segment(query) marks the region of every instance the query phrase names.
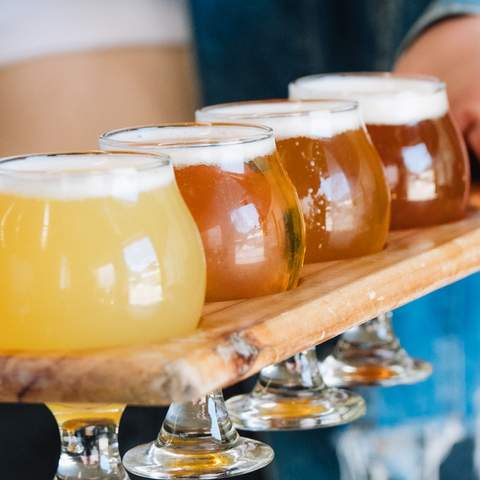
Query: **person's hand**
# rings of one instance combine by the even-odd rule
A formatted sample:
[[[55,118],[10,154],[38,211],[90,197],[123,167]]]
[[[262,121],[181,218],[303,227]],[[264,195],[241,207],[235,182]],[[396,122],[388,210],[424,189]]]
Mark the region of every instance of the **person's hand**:
[[[456,17],[442,21],[425,31],[400,57],[395,68],[397,73],[412,73],[433,75],[445,81],[447,85],[451,111],[470,148],[480,161],[480,15]]]

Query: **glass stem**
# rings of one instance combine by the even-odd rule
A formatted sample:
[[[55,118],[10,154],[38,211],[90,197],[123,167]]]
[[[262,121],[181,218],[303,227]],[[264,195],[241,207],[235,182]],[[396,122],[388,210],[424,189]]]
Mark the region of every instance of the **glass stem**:
[[[286,393],[291,392],[293,396],[304,390],[314,393],[326,387],[321,375],[316,352],[315,347],[306,350],[301,352],[286,360],[262,369],[257,384],[255,388],[254,393],[260,394],[266,391],[273,393]]]
[[[237,443],[239,436],[230,419],[227,411],[222,392],[217,390],[196,401],[181,403],[174,403],[170,406],[156,442],[157,446],[168,447],[175,449],[183,448],[196,451],[216,451],[220,448],[229,448]]]
[[[360,347],[366,349],[379,348],[387,346],[394,349],[399,348],[398,341],[394,333],[392,323],[392,313],[388,312],[378,316],[367,322],[358,326],[350,328],[342,336],[337,346],[337,350],[348,344],[353,347]]]
[[[118,447],[118,421],[106,415],[104,419],[95,414],[90,419],[84,415],[85,411],[81,410],[78,418],[73,418],[75,411],[73,406],[69,408],[69,419],[65,421],[60,421],[60,417],[55,406],[50,406],[52,411],[56,417],[59,428],[61,440],[61,452],[55,480],[128,480],[129,478],[122,464]]]

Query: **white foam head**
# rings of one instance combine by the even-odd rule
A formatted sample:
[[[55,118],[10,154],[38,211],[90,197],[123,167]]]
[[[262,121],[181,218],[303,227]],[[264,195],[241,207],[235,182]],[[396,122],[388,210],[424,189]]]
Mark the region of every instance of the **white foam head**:
[[[301,78],[289,85],[289,94],[291,99],[337,98],[347,98],[357,100],[360,104],[364,121],[368,124],[391,125],[412,124],[428,119],[434,119],[445,115],[448,111],[448,100],[444,83],[434,78],[367,73],[368,74],[344,74],[314,75]]]
[[[175,167],[179,167],[200,164],[225,166],[246,162],[256,158],[271,154],[275,151],[273,132],[268,127],[234,124],[179,124],[173,125],[140,127],[107,132],[100,137],[99,143],[101,148],[109,150],[131,150],[166,153],[171,159]]]
[[[112,153],[91,152],[85,153],[33,155],[7,158],[0,160],[0,193],[28,197],[64,200],[78,200],[99,197],[113,197],[128,201],[135,201],[141,192],[165,186],[174,181],[173,169],[167,156],[147,155],[131,153]]]
[[[220,104],[206,107],[196,112],[196,120],[201,121],[235,121],[262,124],[272,128],[277,139],[297,137],[320,138],[328,138],[346,131],[361,128],[362,122],[356,102],[341,100],[308,101],[268,100],[266,101],[250,101],[234,103]]]

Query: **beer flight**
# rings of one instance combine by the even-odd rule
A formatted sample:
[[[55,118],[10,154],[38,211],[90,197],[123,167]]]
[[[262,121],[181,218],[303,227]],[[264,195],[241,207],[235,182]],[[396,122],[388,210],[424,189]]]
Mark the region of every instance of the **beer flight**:
[[[123,128],[100,135],[100,151],[17,156],[0,160],[0,252],[2,300],[0,307],[3,331],[0,346],[4,351],[71,351],[156,343],[193,332],[199,323],[203,302],[233,300],[277,293],[296,288],[302,265],[374,254],[384,249],[389,229],[418,228],[462,219],[469,196],[470,175],[466,149],[450,117],[445,84],[434,78],[374,73],[317,75],[301,78],[289,85],[290,99],[240,102],[209,106],[196,112],[196,123]],[[220,390],[189,403],[172,403],[156,440],[132,449],[120,460],[117,433],[124,405],[48,404],[59,425],[62,444],[57,479],[128,479],[128,472],[150,479],[194,478],[212,479],[244,474],[266,466],[273,458],[273,450],[264,443],[239,435],[236,428],[248,431],[299,430],[341,425],[359,418],[366,410],[362,397],[344,387],[359,385],[395,385],[420,381],[432,373],[430,364],[410,357],[395,337],[390,315],[384,315],[343,333],[331,355],[319,362],[314,348],[262,370],[253,391],[224,401]]]

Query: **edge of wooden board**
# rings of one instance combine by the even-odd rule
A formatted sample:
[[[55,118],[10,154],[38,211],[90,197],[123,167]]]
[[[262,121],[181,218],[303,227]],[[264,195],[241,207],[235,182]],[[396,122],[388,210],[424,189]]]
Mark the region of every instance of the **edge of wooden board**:
[[[423,229],[420,236],[415,230],[391,233],[388,247],[378,254],[354,259],[306,266],[299,288],[278,295],[206,306],[200,329],[190,336],[169,341],[163,344],[71,354],[63,353],[41,355],[21,351],[11,355],[0,355],[0,401],[15,402],[108,402],[149,405],[157,405],[196,398],[214,389],[235,383],[258,372],[262,367],[274,363],[335,336],[352,326],[362,323],[379,314],[395,308],[466,276],[480,269],[480,212],[472,210],[464,221]]]

